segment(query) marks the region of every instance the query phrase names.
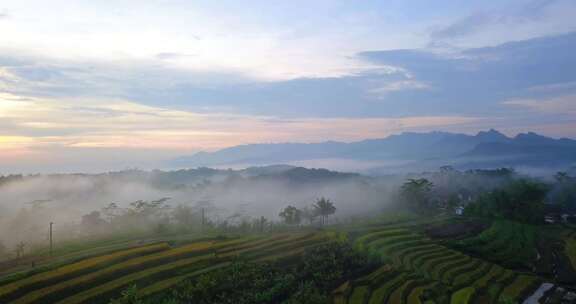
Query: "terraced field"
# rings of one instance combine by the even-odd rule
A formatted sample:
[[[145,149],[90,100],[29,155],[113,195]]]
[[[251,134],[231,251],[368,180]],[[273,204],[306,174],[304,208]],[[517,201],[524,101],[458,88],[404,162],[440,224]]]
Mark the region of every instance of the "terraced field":
[[[532,265],[537,259],[536,241],[537,237],[537,228],[533,226],[509,221],[496,221],[492,226],[476,236],[451,242],[451,245],[466,252],[482,256],[494,262],[516,268],[522,268],[526,270],[530,270]]]
[[[136,283],[145,295],[151,296],[168,288],[184,280],[228,265],[236,259],[259,261],[264,260],[277,260],[291,257],[300,254],[307,248],[321,244],[329,240],[325,233],[281,233],[276,235],[240,237],[199,241],[185,245],[174,247],[162,242],[129,249],[124,249],[38,272],[15,279],[7,279],[0,281],[0,303],[104,303],[119,295],[122,290]]]
[[[332,292],[333,302],[338,304],[421,303],[434,304],[487,303],[564,303],[573,291],[561,272],[556,270],[544,274],[531,270],[522,270],[533,261],[542,261],[546,259],[539,251],[539,240],[532,227],[512,223],[485,225],[479,233],[440,239],[430,237],[427,229],[432,226],[441,226],[454,220],[449,218],[412,219],[401,222],[368,223],[354,226],[329,229],[325,232],[296,232],[213,238],[182,242],[159,241],[127,247],[116,247],[107,251],[101,251],[95,256],[86,256],[28,272],[0,278],[0,303],[36,304],[53,303],[107,303],[128,287],[137,285],[139,294],[150,299],[188,279],[193,279],[206,273],[227,267],[238,260],[258,262],[269,261],[294,262],[307,249],[338,239],[350,242],[355,249],[373,258],[375,266],[369,274],[363,271],[361,276],[342,278],[343,283]],[[576,269],[576,232],[570,229],[560,230],[558,241],[551,251],[557,262],[559,256],[565,257],[564,272]]]
[[[334,291],[335,302],[355,304],[376,303],[496,303],[505,299],[513,303],[519,303],[534,294],[545,280],[531,273],[512,270],[484,259],[471,256],[443,245],[442,241],[430,239],[415,225],[405,224],[401,225],[384,225],[380,227],[371,227],[364,229],[354,229],[351,234],[356,248],[380,259],[386,265],[364,277],[350,280]],[[484,245],[495,248],[502,245],[486,241]],[[488,229],[487,234],[494,233]]]

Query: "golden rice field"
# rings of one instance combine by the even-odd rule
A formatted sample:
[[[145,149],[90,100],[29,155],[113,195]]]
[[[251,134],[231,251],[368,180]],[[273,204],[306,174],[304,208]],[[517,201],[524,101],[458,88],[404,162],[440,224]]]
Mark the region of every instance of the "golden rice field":
[[[381,260],[382,267],[362,277],[350,279],[333,291],[334,303],[347,304],[404,303],[449,303],[453,304],[470,303],[478,304],[489,303],[521,303],[530,298],[527,303],[565,303],[562,299],[575,285],[563,282],[556,284],[554,277],[541,276],[529,270],[507,268],[507,264],[495,262],[494,256],[472,255],[447,245],[449,241],[430,238],[424,231],[425,223],[402,223],[391,225],[373,225],[349,229],[350,241],[354,243],[355,248]],[[491,226],[488,230],[490,237],[483,241],[482,246],[492,247],[492,254],[502,259],[517,258],[518,252],[513,252],[506,246],[502,246],[502,237],[510,237],[501,231],[494,231],[494,227],[499,229],[506,226],[499,223]],[[572,260],[576,259],[573,240],[567,239],[566,251]],[[537,292],[544,283],[551,283],[555,286],[541,295]],[[463,239],[464,244],[468,239],[474,239],[478,236],[469,236]],[[553,299],[554,292],[562,295]]]
[[[272,261],[300,254],[306,248],[321,244],[329,239],[325,233],[306,233],[295,232],[269,235],[251,236],[199,241],[185,245],[172,247],[165,243],[152,244],[113,252],[67,264],[16,280],[0,280],[0,303],[106,303],[112,298],[117,297],[124,288],[136,284],[141,288],[144,295],[151,295],[160,292],[184,280],[228,265],[236,259],[259,261]]]
[[[82,258],[18,276],[0,278],[0,303],[35,304],[54,303],[107,303],[129,286],[137,285],[143,297],[151,297],[167,290],[185,280],[192,279],[206,273],[227,267],[239,259],[257,262],[279,261],[300,256],[306,249],[337,239],[349,241],[356,250],[369,256],[381,266],[357,277],[343,278],[342,284],[332,291],[332,302],[339,304],[368,304],[391,303],[407,304],[522,303],[562,303],[570,290],[570,283],[537,272],[509,266],[508,259],[518,260],[513,251],[503,245],[502,237],[508,239],[514,232],[503,233],[497,229],[516,229],[527,236],[525,242],[517,241],[513,246],[536,250],[525,246],[534,236],[529,235],[530,229],[499,224],[490,226],[481,233],[454,239],[435,239],[426,233],[424,228],[443,223],[443,218],[392,223],[380,223],[337,227],[315,232],[288,232],[198,240],[179,245],[162,241],[100,253],[96,256]],[[569,264],[576,261],[574,233],[568,232],[563,237],[565,241],[562,250]],[[476,252],[489,252],[483,248],[490,248],[495,256],[485,256]],[[462,244],[476,248],[482,247],[484,251],[469,251]],[[523,254],[524,261],[530,261],[530,255]]]

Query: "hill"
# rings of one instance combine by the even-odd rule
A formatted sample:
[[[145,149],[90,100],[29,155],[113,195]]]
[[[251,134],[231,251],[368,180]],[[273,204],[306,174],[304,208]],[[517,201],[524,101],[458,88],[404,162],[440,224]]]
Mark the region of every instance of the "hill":
[[[171,167],[193,167],[204,166],[227,167],[283,163],[307,164],[312,167],[315,162],[324,161],[321,166],[335,169],[343,169],[338,165],[344,162],[357,162],[356,171],[366,171],[371,173],[425,170],[443,165],[450,165],[463,169],[504,167],[508,166],[515,167],[525,166],[547,168],[552,167],[565,168],[576,163],[576,140],[568,139],[555,139],[531,132],[521,133],[514,137],[509,137],[492,129],[472,135],[443,132],[413,133],[409,132],[378,139],[371,139],[348,143],[331,141],[318,143],[281,143],[240,145],[212,152],[200,152],[190,156],[185,156],[169,161]]]

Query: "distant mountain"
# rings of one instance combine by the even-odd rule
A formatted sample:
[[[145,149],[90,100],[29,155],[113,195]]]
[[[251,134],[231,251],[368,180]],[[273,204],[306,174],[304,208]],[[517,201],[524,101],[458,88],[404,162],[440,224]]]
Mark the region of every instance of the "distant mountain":
[[[554,139],[531,132],[519,134],[513,138],[492,129],[472,135],[443,132],[416,133],[408,132],[379,139],[372,139],[349,143],[335,142],[309,143],[250,144],[232,147],[213,152],[200,152],[194,155],[181,157],[170,161],[171,167],[197,167],[204,166],[217,167],[262,165],[284,163],[295,163],[299,164],[321,160],[357,162],[361,164],[370,163],[369,169],[364,166],[362,170],[372,172],[419,170],[447,164],[463,168],[475,168],[513,166],[557,167],[568,166],[576,163],[576,140],[568,139]]]

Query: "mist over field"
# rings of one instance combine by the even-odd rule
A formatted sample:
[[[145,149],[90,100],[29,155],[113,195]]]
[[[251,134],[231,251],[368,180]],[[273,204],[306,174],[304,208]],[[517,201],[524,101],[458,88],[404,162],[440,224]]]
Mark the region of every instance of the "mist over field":
[[[228,220],[236,223],[243,219],[254,219],[262,216],[277,222],[280,210],[289,204],[301,208],[309,206],[319,197],[326,197],[338,202],[338,215],[335,221],[382,210],[393,195],[391,184],[353,174],[336,173],[323,170],[317,172],[304,169],[302,173],[295,172],[294,176],[282,175],[282,171],[271,174],[260,174],[247,171],[204,169],[175,171],[127,171],[103,174],[76,174],[44,175],[4,178],[0,186],[0,226],[0,239],[12,244],[20,240],[45,243],[49,222],[56,222],[55,229],[60,238],[78,237],[81,233],[79,226],[82,216],[94,211],[99,211],[113,202],[121,208],[128,208],[130,203],[141,200],[150,201],[167,198],[168,207],[187,206],[205,209],[208,217],[217,222]],[[312,176],[307,177],[308,172],[312,172]]]
[[[429,1],[336,0],[246,1],[184,1],[0,0],[0,304],[562,304],[576,303],[576,0]]]

